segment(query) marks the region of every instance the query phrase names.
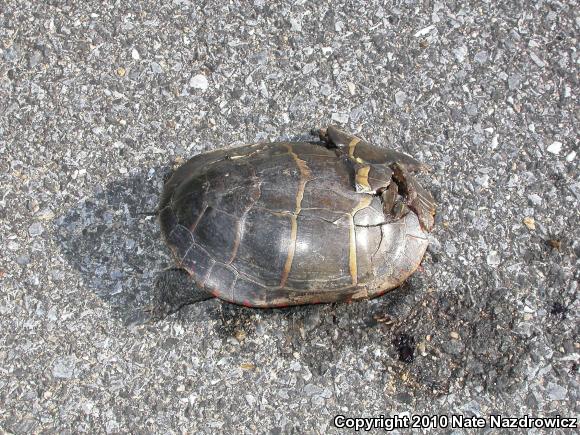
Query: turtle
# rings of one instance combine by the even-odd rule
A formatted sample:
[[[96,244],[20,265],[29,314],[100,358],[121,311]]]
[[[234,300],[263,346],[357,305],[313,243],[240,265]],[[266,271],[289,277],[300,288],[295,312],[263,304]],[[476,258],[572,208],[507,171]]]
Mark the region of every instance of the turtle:
[[[254,308],[277,308],[297,305],[349,301],[374,298],[402,284],[419,266],[428,245],[428,234],[433,228],[436,208],[434,198],[414,177],[414,173],[429,171],[430,167],[403,153],[379,147],[332,125],[318,131],[319,141],[258,143],[229,149],[220,149],[195,156],[174,171],[165,183],[157,212],[162,235],[174,258],[175,265],[161,272],[155,281],[155,296],[148,311],[152,319],[161,319],[186,305],[212,298]]]

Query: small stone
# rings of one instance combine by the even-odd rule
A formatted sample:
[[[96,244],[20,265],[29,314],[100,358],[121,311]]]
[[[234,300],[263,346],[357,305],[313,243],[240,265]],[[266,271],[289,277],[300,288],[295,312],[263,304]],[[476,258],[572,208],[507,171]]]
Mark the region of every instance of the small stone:
[[[116,71],[117,75],[120,77],[124,77],[126,73],[126,72],[125,68],[121,67],[118,67]]]
[[[250,394],[246,394],[245,397],[245,399],[248,404],[248,405],[253,406],[256,402],[256,397]]]
[[[559,154],[562,148],[562,143],[558,141],[556,141],[547,147],[547,151],[553,154]]]
[[[292,18],[288,21],[290,21],[291,29],[292,31],[301,32],[302,30],[302,23],[298,20],[294,18]]]
[[[325,96],[329,96],[331,94],[332,90],[329,84],[323,84],[320,88],[320,93]]]
[[[567,392],[566,388],[563,387],[557,384],[550,382],[549,381],[547,388],[547,393],[550,400],[557,401],[565,400],[566,398]]]
[[[138,51],[134,48],[133,47],[131,54],[132,58],[135,60],[140,60],[140,55]]]
[[[243,330],[236,330],[235,333],[235,337],[237,341],[241,343],[242,342],[246,339],[247,335],[245,331]]]
[[[519,86],[521,81],[521,76],[518,74],[514,74],[508,77],[508,86],[510,90],[515,90],[520,87]]]
[[[427,355],[426,351],[426,347],[424,342],[420,342],[417,346],[417,350],[418,352],[421,356],[425,356]]]
[[[349,116],[348,114],[344,113],[333,113],[331,117],[332,120],[342,124],[346,124],[348,122]]]
[[[445,251],[447,254],[448,255],[452,257],[456,255],[457,253],[457,249],[455,245],[452,241],[446,241],[445,244]]]
[[[576,153],[575,151],[571,151],[566,157],[566,159],[568,162],[572,162],[575,158],[576,157]]]
[[[484,175],[477,177],[476,176],[475,182],[483,188],[489,188],[489,175],[485,174]]]
[[[105,432],[108,434],[118,431],[118,430],[120,426],[118,422],[114,419],[109,419],[105,424]]]
[[[316,64],[314,63],[308,63],[303,66],[302,71],[303,74],[309,74],[315,70],[316,68]]]
[[[232,345],[234,346],[238,346],[240,343],[233,337],[228,337],[226,340],[227,343]]]
[[[542,198],[538,195],[534,193],[529,195],[528,194],[528,199],[532,204],[536,206],[540,206],[542,203]]]
[[[67,379],[72,377],[76,366],[76,362],[74,358],[70,357],[65,357],[56,360],[53,366],[52,372],[54,377]]]
[[[545,66],[545,62],[538,56],[533,52],[532,53],[531,51],[530,56],[532,60],[538,67],[542,68]]]
[[[535,219],[532,217],[525,217],[523,220],[523,222],[529,230],[535,230]]]
[[[28,229],[28,233],[29,231],[30,236],[35,237],[40,235],[44,232],[44,228],[40,222],[34,222]]]
[[[395,101],[398,106],[403,106],[406,101],[407,97],[406,93],[402,91],[399,91],[395,93]]]
[[[36,213],[40,208],[39,204],[38,203],[35,199],[30,199],[32,200],[27,201],[27,207],[31,212]]]
[[[498,146],[498,140],[499,136],[497,134],[493,136],[492,140],[490,145],[492,149],[496,149]]]
[[[47,208],[46,209],[36,212],[36,217],[42,220],[51,220],[54,218],[54,214],[51,209]]]
[[[497,267],[500,263],[500,257],[497,251],[490,251],[487,256],[486,259],[488,265],[492,267]]]
[[[451,340],[444,342],[441,347],[442,351],[451,355],[460,355],[464,352],[465,348],[465,346],[461,340],[457,339],[451,339]]]
[[[307,384],[304,388],[304,393],[309,396],[319,395],[321,394],[323,390],[319,386],[312,384]]]
[[[28,64],[29,62],[29,67],[32,68],[39,64],[41,62],[42,58],[42,54],[40,51],[37,50],[33,51],[29,58]]]
[[[189,86],[193,88],[198,89],[205,91],[209,86],[209,84],[206,76],[202,74],[198,74],[191,78],[189,82]]]
[[[299,372],[301,369],[301,364],[297,361],[291,361],[290,364],[289,368],[293,371],[295,372]]]
[[[454,331],[451,331],[453,332],[449,332],[451,333],[449,334],[451,338],[455,340],[459,339],[459,337],[460,337],[458,333]]]
[[[351,95],[355,95],[355,84],[351,82],[347,82],[347,86]]]
[[[466,46],[462,46],[453,50],[453,54],[454,54],[457,61],[461,63],[464,62],[465,59],[468,53],[468,50]]]
[[[487,51],[479,51],[475,56],[475,61],[481,64],[485,63],[486,62],[488,58],[488,54]]]
[[[16,259],[16,263],[20,265],[25,265],[30,263],[30,258],[27,256],[18,256]]]
[[[414,34],[414,37],[421,37],[426,35],[432,31],[436,27],[433,25],[431,25],[422,29],[421,29]]]
[[[465,109],[466,113],[470,116],[476,116],[478,113],[477,106],[478,105],[469,103],[465,105]]]
[[[111,271],[110,274],[111,279],[115,280],[119,280],[123,278],[124,277],[124,273],[122,271],[114,269],[114,270]]]
[[[243,370],[253,370],[256,368],[255,364],[246,362],[240,364],[240,368]]]
[[[156,74],[159,74],[163,72],[163,70],[160,64],[156,62],[151,62],[150,67],[152,72]]]
[[[14,46],[4,50],[4,51],[3,55],[5,60],[9,62],[13,62],[17,60],[19,55],[19,51]]]

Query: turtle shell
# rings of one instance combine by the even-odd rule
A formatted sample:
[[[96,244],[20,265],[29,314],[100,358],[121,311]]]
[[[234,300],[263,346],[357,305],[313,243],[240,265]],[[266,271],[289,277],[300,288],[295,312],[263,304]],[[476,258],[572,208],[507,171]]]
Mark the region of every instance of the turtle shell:
[[[386,223],[380,196],[358,192],[354,186],[352,167],[332,149],[318,143],[302,142],[281,142],[245,146],[228,150],[219,150],[196,156],[177,169],[165,185],[160,206],[160,222],[163,235],[179,267],[188,271],[197,286],[226,301],[256,307],[272,307],[340,301],[375,297],[401,284],[418,266],[428,245],[427,237],[415,213],[410,212],[395,222]]]

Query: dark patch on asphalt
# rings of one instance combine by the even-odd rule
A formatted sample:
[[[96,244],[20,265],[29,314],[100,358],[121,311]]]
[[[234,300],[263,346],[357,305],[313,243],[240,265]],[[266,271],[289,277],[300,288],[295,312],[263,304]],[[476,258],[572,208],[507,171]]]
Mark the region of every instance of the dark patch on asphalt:
[[[405,363],[409,364],[414,361],[415,345],[415,341],[414,337],[404,333],[403,333],[396,336],[393,343],[398,353],[399,360]]]

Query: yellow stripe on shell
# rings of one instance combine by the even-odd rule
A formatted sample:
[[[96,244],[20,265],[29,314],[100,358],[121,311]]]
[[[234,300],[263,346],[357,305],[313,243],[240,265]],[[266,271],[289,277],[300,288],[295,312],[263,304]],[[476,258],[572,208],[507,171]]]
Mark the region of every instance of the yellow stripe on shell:
[[[370,166],[366,166],[359,168],[356,174],[355,181],[357,187],[360,187],[361,191],[366,192],[368,192],[372,190],[372,189],[369,183],[369,176]]]
[[[281,276],[280,287],[285,287],[292,265],[296,247],[297,233],[297,217],[302,209],[301,205],[304,195],[305,186],[308,181],[312,179],[311,172],[307,165],[306,161],[302,160],[294,151],[291,144],[285,144],[289,154],[295,162],[300,172],[300,180],[296,196],[296,203],[294,213],[290,215],[291,225],[290,245],[287,256]]]

